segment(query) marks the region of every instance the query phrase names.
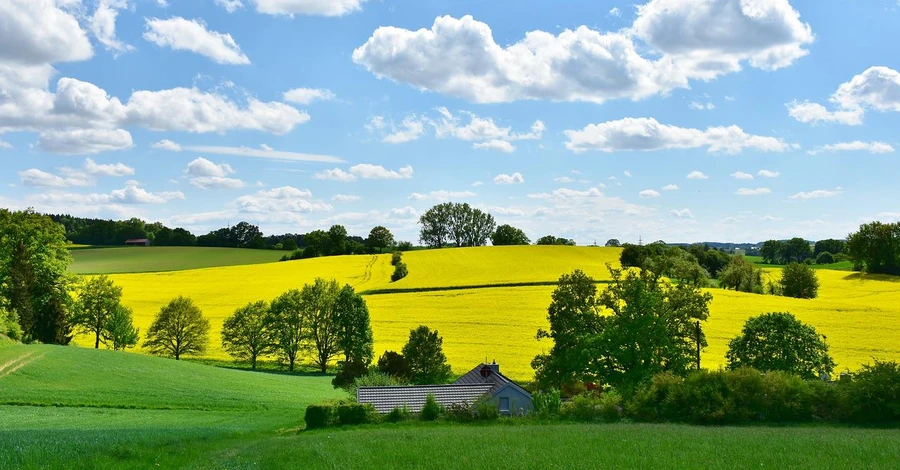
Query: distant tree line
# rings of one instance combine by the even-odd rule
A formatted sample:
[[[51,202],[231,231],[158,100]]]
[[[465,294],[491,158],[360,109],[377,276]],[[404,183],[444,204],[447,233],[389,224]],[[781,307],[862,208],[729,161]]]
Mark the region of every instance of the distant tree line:
[[[65,235],[68,240],[76,244],[107,246],[123,245],[127,239],[149,239],[154,246],[193,246],[197,244],[197,238],[188,231],[182,228],[170,228],[158,222],[149,223],[137,218],[119,221],[76,217],[68,215],[50,215],[51,220],[62,225],[65,230]]]
[[[759,251],[764,263],[771,264],[788,264],[792,262],[814,264],[830,264],[842,258],[837,256],[844,253],[845,241],[833,239],[821,240],[815,243],[813,248],[810,243],[802,238],[796,237],[786,241],[770,240],[763,243]]]
[[[861,225],[859,231],[849,235],[846,244],[846,251],[858,270],[864,270],[870,273],[900,275],[900,222],[890,223],[873,222]]]

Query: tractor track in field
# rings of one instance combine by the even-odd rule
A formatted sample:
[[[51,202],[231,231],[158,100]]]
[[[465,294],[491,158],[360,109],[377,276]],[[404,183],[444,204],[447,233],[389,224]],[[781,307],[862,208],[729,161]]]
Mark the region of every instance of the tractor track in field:
[[[362,277],[362,282],[365,283],[372,279],[372,271],[374,266],[377,262],[378,256],[374,254],[364,269],[364,273]]]
[[[19,356],[0,365],[0,380],[12,374],[36,360],[40,359],[45,356],[42,354],[33,358],[35,352],[29,352],[29,353]]]

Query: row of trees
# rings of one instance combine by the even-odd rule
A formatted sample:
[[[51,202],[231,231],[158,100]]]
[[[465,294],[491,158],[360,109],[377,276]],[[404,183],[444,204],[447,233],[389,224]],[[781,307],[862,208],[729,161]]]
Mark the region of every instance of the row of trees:
[[[420,235],[420,241],[429,247],[440,248],[447,246],[484,246],[495,231],[496,224],[492,215],[484,212],[465,203],[454,203],[448,202],[432,207],[420,217],[419,222],[421,226]]]
[[[72,243],[90,245],[122,245],[127,239],[149,239],[155,246],[195,246],[198,239],[188,231],[182,228],[170,228],[159,222],[149,223],[137,218],[120,221],[74,217],[70,215],[49,215],[52,220],[64,226],[66,236]]]
[[[900,222],[890,223],[873,222],[861,225],[858,231],[849,235],[846,244],[845,250],[857,267],[871,273],[900,275]]]

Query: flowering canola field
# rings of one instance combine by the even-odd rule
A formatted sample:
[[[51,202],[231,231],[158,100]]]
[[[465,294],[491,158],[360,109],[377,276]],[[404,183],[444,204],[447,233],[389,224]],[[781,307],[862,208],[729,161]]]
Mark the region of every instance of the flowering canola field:
[[[404,253],[411,275],[396,283],[390,283],[390,255],[330,257],[282,263],[203,269],[165,273],[111,275],[112,280],[123,287],[123,301],[135,310],[135,323],[145,332],[159,308],[177,294],[192,297],[212,323],[209,358],[228,359],[221,347],[219,334],[223,320],[238,307],[255,300],[269,300],[288,289],[310,282],[316,277],[333,277],[354,286],[359,291],[401,288],[413,289],[554,281],[577,267],[600,279],[608,278],[604,265],[618,259],[619,249],[588,247],[529,247],[467,248]],[[535,340],[536,329],[547,326],[546,313],[554,286],[520,286],[381,294],[365,296],[371,313],[377,355],[386,350],[399,350],[405,342],[410,329],[423,324],[437,329],[444,338],[444,350],[453,369],[461,373],[483,360],[496,360],[510,377],[527,380],[533,375],[529,363],[535,355],[552,347],[548,341]],[[826,335],[839,370],[854,369],[873,358],[900,360],[900,278],[861,275],[844,271],[818,270],[821,287],[818,299],[804,300],[712,289],[711,319],[704,326],[710,344],[703,354],[703,367],[716,368],[723,364],[728,341],[739,333],[744,322],[752,316],[775,311],[788,311]],[[81,337],[77,342],[88,345]]]

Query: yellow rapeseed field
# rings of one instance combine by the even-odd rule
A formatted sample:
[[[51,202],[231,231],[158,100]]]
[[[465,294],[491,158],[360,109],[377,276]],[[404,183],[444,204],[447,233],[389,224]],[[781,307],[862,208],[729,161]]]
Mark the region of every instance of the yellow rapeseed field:
[[[110,276],[124,290],[124,302],[135,310],[136,324],[145,332],[159,308],[175,295],[191,296],[213,324],[209,357],[223,359],[228,357],[221,348],[219,334],[223,320],[237,307],[259,299],[270,300],[285,290],[311,282],[316,276],[333,277],[360,290],[483,285],[505,283],[554,281],[562,274],[578,267],[597,277],[606,278],[604,263],[616,261],[618,249],[582,247],[500,247],[412,252],[403,255],[410,268],[409,278],[390,284],[390,255],[323,258],[283,263],[205,269],[155,274],[131,274]],[[548,341],[535,340],[536,329],[546,326],[546,311],[554,286],[524,286],[367,295],[378,354],[388,349],[399,350],[405,342],[410,329],[422,324],[438,329],[444,338],[444,349],[454,370],[461,373],[481,361],[496,359],[508,375],[522,380],[532,377],[530,362],[535,355],[552,347]],[[713,289],[710,321],[704,327],[710,342],[702,357],[704,367],[715,368],[723,364],[728,341],[739,333],[744,322],[752,316],[775,311],[789,311],[826,335],[839,370],[854,369],[874,358],[900,360],[900,277],[864,276],[851,272],[819,270],[820,296],[812,301]]]

